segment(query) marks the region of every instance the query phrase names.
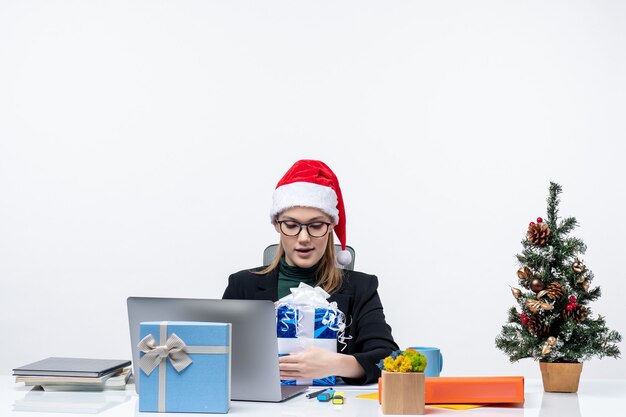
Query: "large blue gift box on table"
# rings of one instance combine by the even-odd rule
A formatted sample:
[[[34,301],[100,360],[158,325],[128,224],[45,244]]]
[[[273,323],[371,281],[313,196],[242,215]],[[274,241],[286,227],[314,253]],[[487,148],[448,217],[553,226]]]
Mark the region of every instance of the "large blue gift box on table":
[[[139,412],[186,412],[209,413],[227,413],[230,406],[230,390],[231,324],[227,323],[157,321],[140,323],[140,335],[141,341],[137,347],[140,351]]]

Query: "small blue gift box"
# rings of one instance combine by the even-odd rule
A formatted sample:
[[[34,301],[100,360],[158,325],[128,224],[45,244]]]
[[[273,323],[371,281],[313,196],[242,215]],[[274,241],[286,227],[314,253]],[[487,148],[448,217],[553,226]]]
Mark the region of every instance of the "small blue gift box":
[[[209,413],[227,413],[230,406],[230,356],[231,324],[225,323],[162,321],[164,322],[140,322],[140,335],[141,341],[138,346],[140,350],[139,412],[186,412]]]
[[[297,306],[289,304],[284,304],[277,307],[277,331],[279,356],[295,353],[303,350],[310,346],[316,346],[333,352],[337,352],[337,342],[339,318],[337,311],[332,308],[315,308],[307,306]],[[335,385],[336,381],[335,376],[328,376],[324,378],[309,380],[281,380],[282,385],[307,385],[330,386]]]

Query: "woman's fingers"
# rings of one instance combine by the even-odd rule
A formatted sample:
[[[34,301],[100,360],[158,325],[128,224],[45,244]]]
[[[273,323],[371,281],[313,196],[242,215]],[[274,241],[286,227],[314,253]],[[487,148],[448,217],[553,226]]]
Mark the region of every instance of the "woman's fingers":
[[[301,361],[298,354],[290,354],[288,355],[280,356],[279,359],[279,363],[293,363]]]

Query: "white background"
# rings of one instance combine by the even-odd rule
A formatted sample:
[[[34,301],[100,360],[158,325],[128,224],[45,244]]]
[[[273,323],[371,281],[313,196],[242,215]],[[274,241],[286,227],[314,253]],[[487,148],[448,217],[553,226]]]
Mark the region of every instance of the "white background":
[[[529,359],[512,365],[493,343],[514,301],[508,285],[516,285],[516,258],[529,221],[544,215],[550,180],[563,185],[561,215],[577,217],[581,225],[575,232],[590,248],[583,258],[604,294],[591,308],[606,317],[608,326],[626,336],[624,235],[625,188],[626,3],[618,1],[166,1],[0,0],[0,373],[46,356],[131,357],[125,302],[129,295],[220,298],[230,272],[260,265],[263,248],[278,239],[267,217],[273,189],[280,176],[300,157],[326,160],[340,178],[347,210],[347,242],[357,250],[356,269],[378,275],[387,318],[400,345],[437,345],[445,354],[444,375],[539,375],[538,365]],[[624,377],[624,360],[595,359],[585,364],[583,378]]]

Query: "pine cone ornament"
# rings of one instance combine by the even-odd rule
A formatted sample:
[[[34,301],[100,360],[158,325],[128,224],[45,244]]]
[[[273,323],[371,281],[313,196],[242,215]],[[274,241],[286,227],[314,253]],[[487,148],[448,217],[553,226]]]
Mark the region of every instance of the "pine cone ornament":
[[[533,223],[528,226],[527,236],[529,240],[533,245],[540,246],[544,246],[547,242],[550,236],[550,230],[547,224],[543,223]]]
[[[550,329],[547,323],[546,324],[541,316],[533,315],[528,320],[527,328],[530,333],[538,337],[542,337],[548,335]]]
[[[549,284],[546,288],[546,296],[555,301],[561,299],[564,295],[564,290],[562,286],[559,282],[554,282]]]
[[[570,310],[564,309],[562,313],[565,319],[574,319],[578,323],[580,323],[586,319],[588,315],[588,311],[586,307],[578,305],[576,307]],[[530,319],[529,322],[530,324]]]

